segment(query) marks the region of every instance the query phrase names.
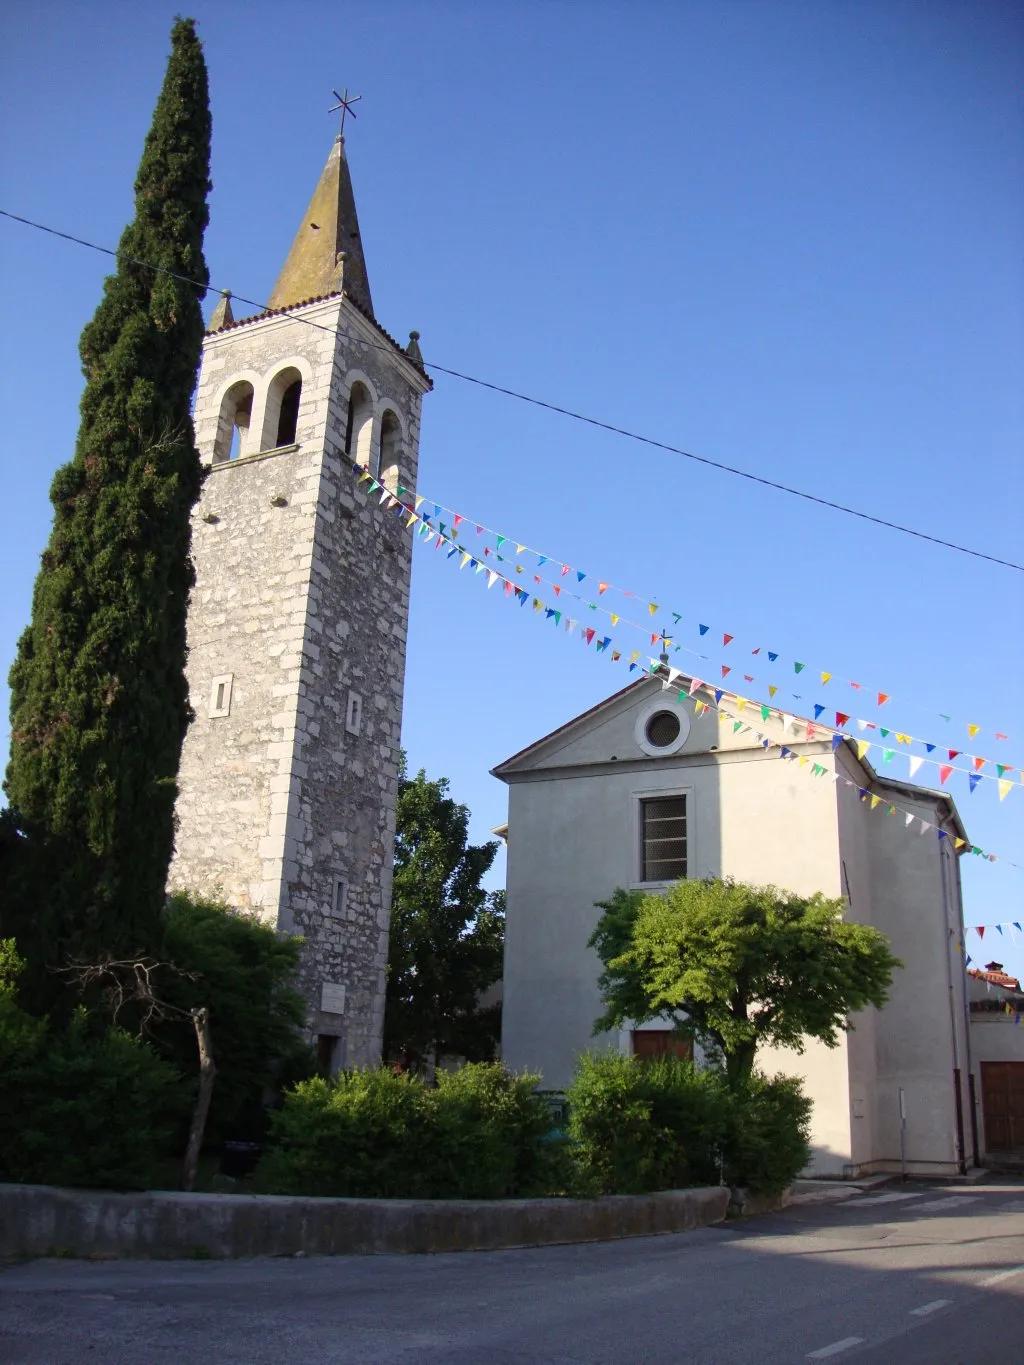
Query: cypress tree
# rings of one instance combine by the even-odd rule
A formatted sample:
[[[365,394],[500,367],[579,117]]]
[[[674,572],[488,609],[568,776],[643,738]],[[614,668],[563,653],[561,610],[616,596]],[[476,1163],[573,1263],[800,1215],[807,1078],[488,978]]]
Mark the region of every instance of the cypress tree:
[[[173,838],[176,782],[181,746],[191,716],[185,674],[187,605],[194,574],[190,556],[190,513],[203,480],[189,407],[204,333],[200,305],[208,278],[202,246],[208,215],[211,122],[205,62],[192,20],[177,19],[171,32],[172,50],[135,182],[135,218],[121,236],[116,273],[105,280],[103,299],[79,341],[85,382],[75,457],[57,472],[52,484],[53,526],[34,589],[31,623],[21,638],[10,676],[12,749],[4,787],[20,834],[16,856],[3,859],[3,933],[14,933],[36,983],[28,996],[53,1001],[47,969],[67,960],[142,950],[156,943]]]

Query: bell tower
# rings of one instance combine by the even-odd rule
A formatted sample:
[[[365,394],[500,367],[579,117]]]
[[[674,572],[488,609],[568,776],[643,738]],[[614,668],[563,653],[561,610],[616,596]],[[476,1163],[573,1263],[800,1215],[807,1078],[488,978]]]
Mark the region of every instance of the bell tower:
[[[264,313],[235,320],[229,295],[221,296],[205,338],[195,406],[196,441],[209,473],[193,516],[193,554],[198,575],[190,606],[188,680],[195,717],[183,747],[177,807],[178,829],[169,887],[218,897],[304,939],[301,984],[309,1004],[309,1033],[333,1068],[374,1063],[380,1057],[410,582],[411,540],[401,522],[365,492],[353,466],[363,466],[393,492],[416,487],[421,400],[430,387],[414,332],[404,350],[375,319],[344,141],[337,138]]]

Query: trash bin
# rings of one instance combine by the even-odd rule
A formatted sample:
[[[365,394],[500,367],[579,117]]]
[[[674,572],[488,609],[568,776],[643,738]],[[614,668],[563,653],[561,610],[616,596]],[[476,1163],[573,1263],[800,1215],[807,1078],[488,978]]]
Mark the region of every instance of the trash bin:
[[[220,1170],[221,1174],[237,1180],[251,1175],[257,1165],[262,1149],[261,1143],[241,1141],[230,1141],[223,1144]]]

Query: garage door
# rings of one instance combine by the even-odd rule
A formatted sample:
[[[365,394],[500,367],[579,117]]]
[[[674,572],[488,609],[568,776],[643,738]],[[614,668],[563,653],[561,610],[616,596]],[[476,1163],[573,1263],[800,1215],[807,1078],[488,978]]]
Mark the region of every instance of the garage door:
[[[1024,1150],[1024,1062],[981,1062],[982,1097],[985,1129],[986,1149],[991,1152]]]

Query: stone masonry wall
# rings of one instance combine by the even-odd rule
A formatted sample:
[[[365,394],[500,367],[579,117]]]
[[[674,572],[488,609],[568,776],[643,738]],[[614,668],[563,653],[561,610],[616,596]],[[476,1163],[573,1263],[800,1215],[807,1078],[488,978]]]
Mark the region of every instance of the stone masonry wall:
[[[380,1052],[388,939],[412,547],[408,530],[357,482],[343,448],[350,386],[357,379],[369,388],[376,404],[372,460],[376,461],[381,412],[394,411],[403,426],[402,483],[414,487],[423,381],[404,363],[396,361],[376,343],[342,338],[339,342],[325,445],[296,736],[296,770],[302,772],[300,812],[295,828],[299,854],[285,877],[297,929],[307,935],[306,990],[311,997],[323,981],[344,989],[344,1014],[317,1011],[314,1031],[339,1037],[336,1065],[357,1065],[378,1060]],[[358,734],[348,725],[350,699],[354,693],[360,709]],[[343,904],[336,895],[338,878],[345,882]]]
[[[371,462],[378,458],[381,412],[390,408],[402,425],[402,483],[414,486],[422,378],[347,301],[337,298],[289,314],[237,327],[207,338],[196,401],[197,441],[210,471],[193,519],[197,582],[190,611],[188,676],[195,718],[184,747],[179,782],[177,847],[168,885],[221,896],[235,907],[255,909],[277,928],[305,936],[301,983],[310,1005],[310,1032],[337,1036],[336,1066],[375,1061],[380,1050],[412,539],[395,517],[358,489],[344,453],[349,387],[357,378],[373,393],[375,410]],[[221,463],[212,463],[222,396],[240,378],[253,384],[252,432],[262,433],[270,380],[285,366],[298,368],[304,380],[295,446],[259,453]],[[227,714],[214,714],[221,681],[229,688]],[[360,699],[359,725],[350,725],[350,692]]]

